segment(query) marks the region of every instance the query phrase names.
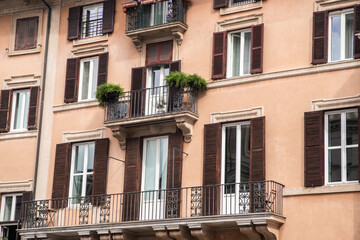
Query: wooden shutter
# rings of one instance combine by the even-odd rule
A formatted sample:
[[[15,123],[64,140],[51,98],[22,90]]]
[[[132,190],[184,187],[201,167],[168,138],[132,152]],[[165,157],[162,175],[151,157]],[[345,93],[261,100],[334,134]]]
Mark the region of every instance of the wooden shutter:
[[[304,145],[305,149],[305,153],[304,170],[305,170],[304,183],[305,187],[309,187],[320,186],[324,184],[324,115],[323,111],[315,111],[313,112],[306,112],[304,116],[304,138],[305,142]]]
[[[260,118],[255,118],[250,121],[251,140],[250,153],[250,181],[261,181],[265,180],[265,117],[258,117]]]
[[[225,78],[226,76],[226,59],[227,39],[227,32],[218,32],[213,34],[213,49],[212,70],[212,79],[218,79]]]
[[[169,66],[170,72],[172,72],[176,71],[181,72],[181,61],[179,60],[177,61],[171,62]]]
[[[327,63],[328,59],[328,37],[327,39],[328,33],[328,12],[326,11],[322,11],[320,12],[314,12],[313,17],[313,59],[312,64],[316,64]]]
[[[8,132],[10,128],[10,114],[12,102],[12,90],[1,90],[0,117],[0,132]]]
[[[36,48],[37,42],[38,29],[38,25],[39,17],[33,17],[27,19],[27,25],[26,40],[26,44],[25,48],[28,49]]]
[[[251,41],[251,71],[250,69],[251,74],[260,73],[262,73],[263,67],[263,52],[264,32],[264,24],[258,24],[260,25],[256,25],[252,26]]]
[[[26,42],[27,24],[26,19],[18,19],[16,22],[16,27],[15,44],[15,50],[20,50],[25,49]]]
[[[67,39],[70,40],[78,39],[80,35],[81,29],[81,14],[82,8],[79,6],[77,6],[69,9],[68,28],[68,34]]]
[[[356,34],[360,34],[360,5],[355,5],[354,10],[354,33]],[[360,58],[360,40],[358,36],[354,36],[354,58],[356,59]]]
[[[77,101],[78,89],[78,72],[80,59],[76,58],[70,58],[72,59],[67,59],[66,76],[65,89],[65,93],[64,102],[67,103],[75,102]]]
[[[108,64],[108,58],[109,54],[108,52],[99,55],[99,59],[98,76],[98,82],[97,84],[98,86],[102,84],[107,83]]]
[[[140,90],[145,88],[146,86],[146,71],[145,67],[141,67],[139,68],[133,68],[132,71],[131,85],[131,89],[133,92],[131,94],[130,113],[130,117],[142,116],[145,112],[145,94],[146,96],[145,90]]]
[[[127,139],[126,146],[125,172],[124,181],[124,187],[123,210],[123,221],[128,221],[137,220],[139,217],[139,208],[140,206],[139,195],[141,180],[141,170],[142,166],[141,155],[142,141],[140,137],[139,138]]]
[[[108,0],[104,2],[103,9],[103,24],[102,33],[104,34],[113,32],[114,24],[115,6],[115,1],[113,0]]]
[[[25,192],[23,192],[22,197],[22,203],[20,217],[21,219],[24,215],[25,211],[29,209],[28,207],[24,205],[24,202],[32,201],[33,199],[33,192],[29,191]]]
[[[52,199],[59,199],[52,202],[52,208],[62,208],[67,206],[67,201],[61,199],[67,199],[69,190],[70,171],[71,161],[71,143],[64,143],[60,144],[57,144],[56,147],[53,182]]]
[[[221,142],[222,140],[221,135],[222,127],[220,123],[213,124],[209,124],[204,126],[204,152],[203,175],[203,206],[202,213],[204,216],[211,215],[217,215],[219,212],[220,204],[219,200],[220,188],[219,186],[213,186],[221,183]]]
[[[176,92],[175,88],[171,87],[170,89],[169,87],[168,104],[168,112],[172,112],[174,108],[174,101],[173,101],[175,94],[176,96]],[[171,72],[172,72],[176,71],[181,72],[181,62],[180,60],[178,61],[171,62],[169,67],[170,71]]]
[[[28,124],[27,128],[30,130],[36,129],[37,128],[36,123],[38,110],[37,110],[39,98],[38,96],[39,94],[39,87],[31,87],[30,90],[30,100],[28,118]]]
[[[213,0],[213,8],[216,9],[222,8],[224,7],[228,7],[229,1],[230,0]]]

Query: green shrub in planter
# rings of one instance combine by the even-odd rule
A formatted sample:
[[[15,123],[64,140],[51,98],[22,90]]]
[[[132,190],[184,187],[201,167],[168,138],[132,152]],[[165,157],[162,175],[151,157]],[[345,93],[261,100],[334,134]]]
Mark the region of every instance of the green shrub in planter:
[[[180,90],[185,89],[183,88],[187,87],[187,75],[183,73],[177,72],[179,71],[173,71],[175,72],[171,72],[167,77],[166,75],[166,81],[168,86],[171,87],[176,88],[174,89]]]
[[[96,98],[98,101],[100,106],[104,108],[107,104],[117,102],[119,97],[123,95],[123,87],[122,89],[119,85],[108,83],[98,86],[96,93]]]
[[[187,76],[187,87],[188,87],[196,91],[196,92],[208,90],[207,83],[203,78],[196,74],[192,74]]]

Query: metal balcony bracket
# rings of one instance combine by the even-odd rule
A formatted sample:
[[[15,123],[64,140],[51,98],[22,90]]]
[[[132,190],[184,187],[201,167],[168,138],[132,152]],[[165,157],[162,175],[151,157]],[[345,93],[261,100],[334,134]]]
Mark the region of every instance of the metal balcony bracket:
[[[178,128],[182,131],[184,137],[184,141],[187,143],[190,143],[192,139],[193,133],[193,127],[195,123],[196,120],[192,119],[194,118],[189,118],[185,116],[186,117],[181,117],[175,118],[176,124]]]
[[[109,128],[112,130],[113,135],[118,141],[121,149],[124,150],[126,149],[126,140],[128,133],[129,132],[125,129],[121,127],[113,127]]]
[[[199,224],[189,224],[189,227],[191,231],[191,235],[195,238],[199,240],[214,240],[214,233],[213,229],[210,228],[206,226]]]
[[[169,232],[169,236],[173,239],[180,240],[193,240],[195,239],[191,236],[191,232],[190,230],[187,226],[173,225],[171,226],[167,226],[168,232]]]

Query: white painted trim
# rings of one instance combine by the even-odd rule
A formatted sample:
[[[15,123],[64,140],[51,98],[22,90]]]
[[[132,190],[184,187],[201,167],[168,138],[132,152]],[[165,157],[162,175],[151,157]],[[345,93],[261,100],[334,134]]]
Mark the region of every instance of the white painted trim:
[[[97,139],[105,138],[106,136],[106,129],[104,128],[98,128],[98,129],[82,131],[70,132],[66,132],[62,133],[62,142],[65,143],[74,142],[87,141]]]
[[[238,17],[230,18],[224,20],[216,23],[216,32],[225,31],[227,31],[235,29],[243,28],[263,23],[263,14],[249,14],[247,15]]]
[[[329,10],[347,7],[353,7],[354,5],[359,3],[359,1],[357,0],[345,0],[347,1],[341,0],[316,0],[314,3],[314,12],[321,11]]]
[[[325,110],[337,109],[342,108],[346,108],[360,106],[360,95],[355,95],[357,96],[344,97],[340,98],[324,99],[312,100],[311,103],[311,109],[312,111]]]
[[[71,51],[70,58],[78,58],[85,57],[90,55],[101,54],[107,52],[108,52],[108,45],[106,44],[97,44],[97,45],[82,47],[83,48],[78,48],[74,50]]]
[[[29,180],[18,181],[0,182],[0,193],[8,193],[15,192],[32,191],[33,189],[33,180],[29,179]]]
[[[28,74],[30,75],[25,75],[11,76],[10,78],[6,79],[4,79],[3,84],[3,90],[8,89],[25,88],[29,88],[35,86],[39,86],[40,84],[41,77],[40,75]]]
[[[262,0],[257,1],[259,2],[246,4],[235,6],[231,6],[223,8],[220,8],[220,15],[223,16],[225,15],[237,13],[262,8]]]
[[[12,204],[11,208],[10,219],[9,221],[14,221],[15,219],[16,202],[16,198],[17,196],[21,196],[23,194],[3,194],[1,200],[1,209],[0,222],[3,221],[4,221],[5,203],[5,198],[8,197],[12,197]]]
[[[73,40],[73,45],[74,47],[88,44],[101,42],[108,41],[108,34],[103,34],[105,35],[100,35],[92,37],[85,38]]]
[[[260,107],[256,107],[247,109],[232,111],[224,112],[220,112],[210,113],[210,123],[222,123],[236,121],[241,121],[264,116],[264,108],[265,107],[261,106]]]
[[[286,197],[296,196],[307,195],[311,195],[332,194],[347,193],[356,192],[360,192],[360,185],[357,181],[357,183],[347,184],[331,185],[315,187],[309,188],[310,187],[290,188],[284,188],[283,192],[283,196]]]
[[[93,56],[95,57],[84,58],[80,60],[80,74],[79,79],[78,102],[90,101],[95,99],[95,91],[93,94],[92,91],[93,86],[97,86],[98,78],[99,58],[99,56]],[[89,61],[89,73],[88,86],[87,97],[86,99],[82,99],[81,100],[82,96],[84,69],[84,64]]]
[[[30,89],[25,89],[23,90],[18,90],[13,92],[12,100],[11,121],[10,128],[10,132],[21,132],[28,131],[27,126],[29,108],[30,100]],[[19,105],[20,109],[20,116],[16,116],[21,119],[20,120],[20,126],[25,126],[16,129],[14,128],[15,120],[16,108],[17,102],[20,100],[16,97],[18,92],[19,93],[21,94],[19,96],[23,95],[23,99]],[[26,110],[27,112],[26,116],[25,114]]]
[[[33,138],[37,137],[37,130],[27,131],[29,130],[25,130],[21,132],[17,131],[10,132],[6,133],[1,133],[0,136],[0,141],[7,140],[15,139],[28,138]]]
[[[95,107],[99,106],[99,103],[95,100],[90,100],[92,101],[87,101],[71,103],[67,104],[57,105],[53,106],[53,111],[54,113],[58,112],[74,110],[82,109],[84,108]]]

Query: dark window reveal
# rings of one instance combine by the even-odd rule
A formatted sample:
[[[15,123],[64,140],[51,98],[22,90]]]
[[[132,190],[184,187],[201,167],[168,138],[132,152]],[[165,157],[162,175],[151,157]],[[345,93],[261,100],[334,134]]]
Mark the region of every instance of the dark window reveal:
[[[18,19],[16,23],[16,29],[15,46],[15,50],[23,50],[36,48],[37,43],[38,27],[39,17],[30,17],[32,18],[28,18]]]

